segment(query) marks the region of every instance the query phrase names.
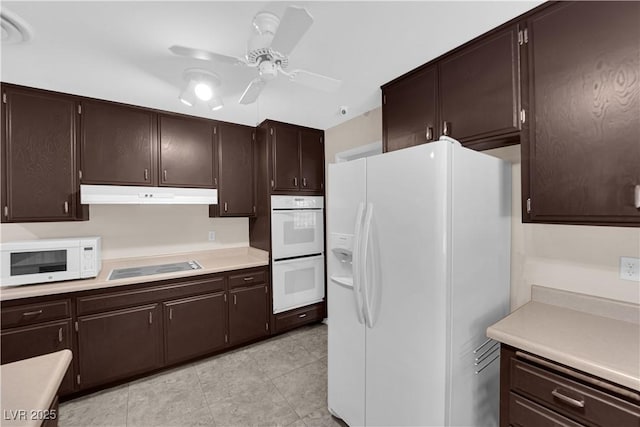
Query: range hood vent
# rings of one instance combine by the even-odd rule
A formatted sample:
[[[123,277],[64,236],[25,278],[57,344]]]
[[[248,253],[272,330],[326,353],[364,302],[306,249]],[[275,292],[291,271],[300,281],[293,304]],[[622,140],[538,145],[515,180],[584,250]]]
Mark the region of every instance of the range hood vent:
[[[203,204],[208,205],[217,204],[217,189],[211,189],[160,187],[124,186],[106,185],[80,185],[80,196],[82,204]]]

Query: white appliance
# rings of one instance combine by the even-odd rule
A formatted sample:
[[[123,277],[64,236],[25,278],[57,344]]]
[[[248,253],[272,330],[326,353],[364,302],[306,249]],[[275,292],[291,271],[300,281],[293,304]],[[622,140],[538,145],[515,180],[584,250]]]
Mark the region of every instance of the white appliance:
[[[322,301],[324,296],[324,198],[320,196],[271,196],[271,228],[272,242],[271,246],[272,266],[273,308],[274,314]]]
[[[0,245],[0,257],[1,263],[0,286],[24,285],[76,279],[96,277],[101,269],[101,237],[82,237],[81,238],[45,239],[4,243]]]
[[[217,204],[217,189],[199,188],[155,187],[141,186],[97,185],[86,185],[82,184],[80,187],[80,196],[82,204],[207,204],[205,205]]]
[[[331,412],[352,426],[498,426],[499,382],[499,345],[485,339],[485,328],[506,315],[509,309],[511,192],[510,165],[501,160],[461,147],[457,141],[444,137],[439,141],[357,160],[329,165],[327,213],[328,241],[328,407]]]

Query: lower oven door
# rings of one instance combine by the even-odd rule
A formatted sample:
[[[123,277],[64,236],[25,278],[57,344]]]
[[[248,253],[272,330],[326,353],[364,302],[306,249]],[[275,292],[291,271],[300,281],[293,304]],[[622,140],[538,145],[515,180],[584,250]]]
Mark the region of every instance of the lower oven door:
[[[322,301],[324,297],[324,254],[315,256],[283,260],[273,262],[273,281],[272,285],[273,291],[273,308],[274,314],[315,303]]]

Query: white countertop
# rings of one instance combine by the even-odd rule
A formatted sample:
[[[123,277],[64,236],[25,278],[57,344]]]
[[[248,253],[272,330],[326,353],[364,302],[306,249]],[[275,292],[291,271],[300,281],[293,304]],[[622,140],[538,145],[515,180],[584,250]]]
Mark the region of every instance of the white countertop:
[[[48,411],[56,395],[62,380],[72,359],[72,352],[68,349],[11,363],[0,366],[1,395],[0,404],[2,412],[1,426],[13,426],[30,427],[40,426],[47,416],[53,416],[57,417],[58,413],[52,414]]]
[[[103,260],[101,271],[97,278],[57,282],[33,285],[5,287],[0,288],[0,300],[4,301],[23,298],[113,287],[139,283],[145,283],[175,278],[192,276],[269,265],[269,256],[268,252],[249,247],[241,247],[206,251],[190,252],[168,255],[119,259]],[[107,281],[107,277],[114,268],[126,268],[196,260],[203,268],[198,270],[184,271],[120,279]]]
[[[640,305],[593,297],[585,295],[535,286],[532,292],[532,300],[486,330],[487,336],[498,341],[624,386],[640,392]]]

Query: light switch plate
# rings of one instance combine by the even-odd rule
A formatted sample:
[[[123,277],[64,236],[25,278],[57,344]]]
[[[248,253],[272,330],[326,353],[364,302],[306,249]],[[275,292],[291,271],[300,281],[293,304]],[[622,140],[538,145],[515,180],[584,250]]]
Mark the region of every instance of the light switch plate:
[[[632,281],[636,281],[640,282],[640,258],[626,257],[620,257],[620,270],[619,275],[621,279],[626,280]]]

